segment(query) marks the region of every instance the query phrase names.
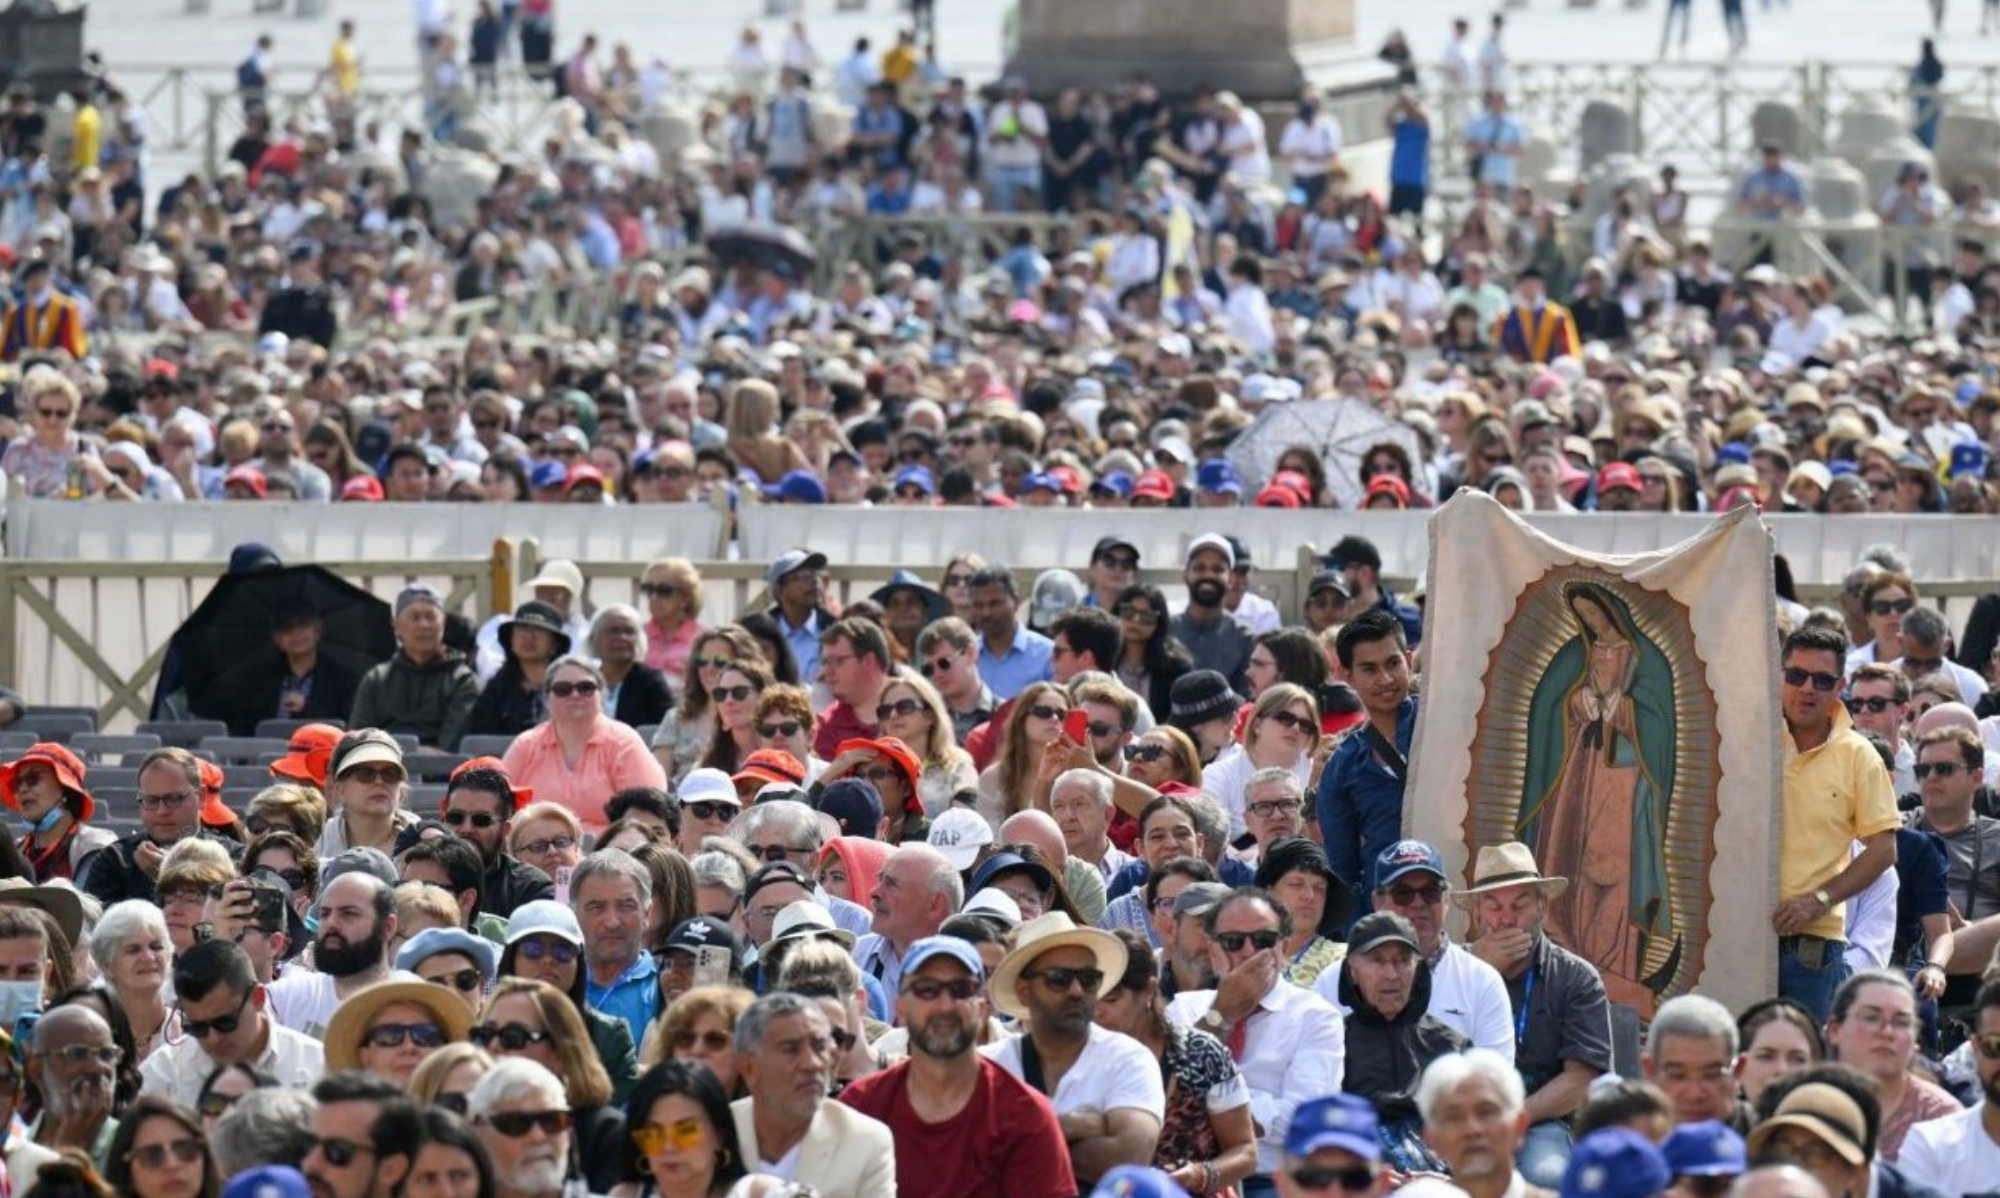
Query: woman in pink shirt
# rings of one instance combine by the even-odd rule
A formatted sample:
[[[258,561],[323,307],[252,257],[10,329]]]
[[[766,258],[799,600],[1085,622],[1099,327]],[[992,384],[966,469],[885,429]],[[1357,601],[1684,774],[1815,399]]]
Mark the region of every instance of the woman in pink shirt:
[[[703,605],[702,578],[691,562],[681,558],[663,558],[648,565],[638,588],[650,616],[645,628],[647,644],[646,665],[665,673],[677,699],[681,697],[688,658],[702,627],[699,618]]]
[[[643,786],[666,789],[666,779],[659,763],[632,728],[603,714],[599,700],[606,683],[595,665],[583,657],[565,656],[550,665],[546,677],[549,719],[515,739],[502,760],[508,774],[518,785],[532,787],[538,800],[557,802],[574,813],[589,833],[601,832],[606,823],[604,807],[611,795],[626,788]]]

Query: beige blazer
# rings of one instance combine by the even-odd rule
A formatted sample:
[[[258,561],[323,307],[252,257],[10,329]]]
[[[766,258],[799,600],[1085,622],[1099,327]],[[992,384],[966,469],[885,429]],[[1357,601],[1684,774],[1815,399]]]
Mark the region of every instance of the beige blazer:
[[[895,1148],[887,1126],[831,1098],[822,1102],[801,1146],[795,1180],[812,1185],[823,1198],[896,1198]],[[744,1098],[733,1102],[731,1108],[746,1170],[754,1172],[760,1158],[751,1108],[754,1098]]]

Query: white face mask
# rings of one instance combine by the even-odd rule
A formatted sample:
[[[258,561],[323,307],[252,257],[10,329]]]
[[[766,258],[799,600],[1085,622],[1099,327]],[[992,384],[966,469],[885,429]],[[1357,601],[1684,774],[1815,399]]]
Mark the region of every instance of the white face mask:
[[[40,1012],[43,1003],[44,983],[38,980],[0,982],[0,1027],[11,1034],[21,1016]]]

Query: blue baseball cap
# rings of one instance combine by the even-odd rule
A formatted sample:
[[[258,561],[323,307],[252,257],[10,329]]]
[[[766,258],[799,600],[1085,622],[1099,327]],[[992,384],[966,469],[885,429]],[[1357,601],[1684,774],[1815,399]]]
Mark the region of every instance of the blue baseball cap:
[[[1372,1103],[1357,1095],[1343,1093],[1306,1101],[1296,1108],[1285,1137],[1284,1148],[1288,1156],[1300,1159],[1326,1147],[1345,1150],[1370,1162],[1380,1162],[1382,1152],[1377,1114]]]
[[[1154,1168],[1131,1165],[1121,1165],[1107,1172],[1090,1193],[1089,1198],[1189,1198],[1187,1191],[1163,1172]]]
[[[1020,489],[1022,495],[1037,490],[1043,490],[1060,495],[1063,489],[1061,481],[1048,471],[1035,471],[1024,477]]]
[[[1725,444],[1716,451],[1715,460],[1718,464],[1748,464],[1750,460],[1749,446],[1737,440]]]
[[[551,460],[545,460],[533,464],[529,471],[530,489],[539,490],[561,486],[566,481],[567,471],[562,463]]]
[[[1408,873],[1420,871],[1430,872],[1442,879],[1448,877],[1441,856],[1437,850],[1425,842],[1414,839],[1406,839],[1394,843],[1379,854],[1374,863],[1374,890],[1382,890]]]
[[[1745,1140],[1723,1121],[1710,1120],[1676,1126],[1661,1148],[1669,1169],[1674,1176],[1715,1177],[1736,1176],[1748,1170]]]
[[[312,1198],[311,1188],[299,1170],[290,1166],[266,1165],[249,1169],[233,1177],[222,1190],[222,1198]]]
[[[1836,477],[1848,474],[1857,474],[1859,470],[1857,462],[1846,459],[1837,459],[1828,463],[1828,467],[1831,474]]]
[[[810,504],[824,504],[829,499],[823,482],[811,471],[800,469],[785,474],[773,490],[775,496],[787,502]]]
[[[1130,498],[1134,485],[1134,478],[1128,471],[1114,470],[1105,473],[1092,481],[1088,490],[1095,492],[1101,492]]]
[[[1673,1178],[1661,1149],[1644,1135],[1624,1127],[1608,1127],[1589,1134],[1577,1143],[1561,1181],[1559,1198],[1655,1198],[1667,1189]]]
[[[491,940],[458,928],[427,928],[405,941],[395,958],[395,968],[413,972],[418,964],[435,955],[450,953],[462,955],[473,961],[489,984],[496,978],[501,948]]]
[[[913,464],[901,468],[894,476],[892,490],[898,490],[907,485],[917,486],[928,496],[935,496],[937,492],[935,476],[929,468],[920,464]]]
[[[1948,472],[1950,478],[1955,479],[1967,473],[1976,477],[1985,474],[1989,457],[1986,447],[1980,443],[1968,441],[1954,445],[1950,452]]]
[[[965,966],[974,977],[984,978],[983,963],[971,943],[954,936],[935,935],[920,939],[911,945],[901,961],[900,974],[905,977],[911,975],[931,959],[941,956],[947,956]]]
[[[1232,463],[1225,459],[1204,460],[1196,467],[1196,489],[1214,493],[1226,493],[1242,495],[1244,487]]]
[[[1958,406],[1967,407],[1983,392],[1983,383],[1977,376],[1964,376],[1954,389],[1954,399]]]

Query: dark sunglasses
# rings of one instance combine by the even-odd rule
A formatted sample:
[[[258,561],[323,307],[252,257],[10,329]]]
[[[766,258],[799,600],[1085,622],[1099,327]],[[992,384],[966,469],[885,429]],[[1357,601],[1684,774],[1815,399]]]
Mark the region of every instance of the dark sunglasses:
[[[365,1034],[364,1041],[368,1046],[378,1048],[398,1048],[407,1041],[420,1048],[436,1048],[444,1042],[444,1032],[436,1023],[394,1024],[385,1023],[374,1026]]]
[[[513,1023],[498,1027],[491,1023],[485,1023],[472,1028],[468,1038],[478,1047],[485,1048],[497,1042],[501,1048],[510,1051],[520,1051],[533,1044],[551,1042],[549,1032],[532,1030],[523,1024]],[[571,959],[574,959],[575,948],[570,948]],[[509,1134],[521,1134],[517,1131]]]
[[[1051,967],[1022,974],[1027,978],[1041,981],[1052,990],[1060,993],[1069,991],[1076,983],[1081,983],[1086,993],[1096,994],[1105,977],[1103,971],[1092,968],[1073,968]]]
[[[1260,951],[1274,948],[1283,939],[1277,930],[1263,930],[1254,932],[1235,932],[1217,933],[1215,939],[1218,945],[1226,952],[1232,953],[1240,951],[1247,942]]]
[[[1958,762],[1919,763],[1913,765],[1913,772],[1916,778],[1920,780],[1934,775],[1941,779],[1949,779],[1968,769],[1968,767]]]
[[[718,687],[711,691],[711,696],[719,701],[747,701],[759,694],[758,689],[746,683],[731,687]]]
[[[1038,719],[1053,721],[1061,721],[1067,714],[1067,709],[1040,704],[1031,706],[1028,710],[1029,715]]]
[[[1158,744],[1126,744],[1121,750],[1126,761],[1142,761],[1151,762],[1163,758],[1167,752],[1166,747]]]
[[[484,829],[491,827],[500,821],[496,815],[486,812],[470,812],[462,810],[448,810],[444,815],[445,822],[452,827],[459,827],[469,823],[475,828]]]
[[[971,977],[947,980],[925,978],[908,982],[903,988],[905,992],[924,1002],[934,1001],[946,993],[955,1001],[967,1001],[977,996],[980,990],[980,983]]]
[[[1315,731],[1315,725],[1311,719],[1299,716],[1287,711],[1275,711],[1264,718],[1298,732],[1305,733]]]
[[[207,1020],[190,1020],[181,1012],[181,1028],[185,1035],[198,1041],[205,1039],[211,1034],[227,1036],[237,1031],[241,1025],[244,1013],[255,990],[245,993],[234,1013]]]
[[[436,1096],[432,1101],[434,1105],[441,1107],[463,1117],[468,1113],[469,1109],[468,1095],[464,1093],[443,1093]]]
[[[208,1093],[201,1096],[197,1105],[198,1112],[206,1118],[218,1119],[229,1111],[242,1095]]]
[[[170,1158],[182,1164],[190,1164],[202,1158],[203,1144],[199,1138],[189,1136],[163,1144],[153,1144],[135,1148],[130,1151],[127,1159],[153,1169],[159,1169],[166,1166]]]
[[[893,717],[913,715],[925,709],[919,699],[907,698],[878,704],[875,710],[879,724]]]
[[[1151,608],[1128,605],[1116,609],[1117,618],[1148,626],[1155,625],[1160,621],[1160,614]]]
[[[566,942],[529,939],[522,942],[520,956],[526,960],[537,961],[545,958],[553,960],[559,965],[567,965],[576,960],[578,953],[577,947]]]
[[[950,670],[953,659],[947,656],[922,663],[919,668],[922,675],[927,679]]]
[[[1336,1185],[1345,1191],[1357,1193],[1370,1189],[1376,1181],[1375,1170],[1363,1165],[1341,1167],[1301,1165],[1288,1170],[1288,1176],[1300,1187],[1307,1190],[1323,1190]]]
[[[1133,571],[1138,567],[1139,561],[1138,557],[1131,555],[1105,554],[1096,559],[1097,562],[1117,571]]]
[[[781,845],[767,845],[763,846],[747,845],[745,850],[752,856],[767,863],[787,862],[793,855],[811,853],[811,849],[796,849]]]
[[[792,738],[798,735],[804,730],[804,725],[801,721],[788,720],[784,721],[760,725],[758,729],[760,735],[766,739]]]
[[[401,768],[391,765],[364,765],[355,766],[342,772],[339,776],[340,781],[353,781],[365,785],[375,785],[387,783],[401,783],[406,775]]]
[[[726,821],[733,818],[739,808],[722,802],[705,801],[685,804],[682,810],[694,819],[704,821]]]
[[[669,584],[642,584],[638,589],[644,595],[650,598],[664,598],[683,593],[683,588]]]
[[[1086,726],[1089,735],[1093,738],[1103,738],[1122,731],[1119,727],[1110,723],[1101,721],[1089,721]]]
[[[546,1135],[553,1136],[562,1134],[570,1129],[572,1121],[571,1111],[563,1110],[533,1112],[505,1112],[480,1117],[482,1121],[506,1136],[513,1137],[525,1136],[532,1128],[539,1126]]]
[[[1886,616],[1894,614],[1906,614],[1914,608],[1916,602],[1908,597],[1900,600],[1880,600],[1872,601],[1869,606],[1872,614],[1879,616]]]
[[[477,992],[483,980],[482,974],[476,969],[464,969],[423,978],[428,982],[468,993]]]
[[[943,580],[943,586],[947,588],[969,586],[974,575],[969,573],[952,573],[945,576]]]
[[[1840,685],[1841,679],[1838,675],[1825,672],[1816,672],[1794,667],[1788,667],[1783,670],[1783,679],[1786,684],[1795,687],[1803,687],[1810,681],[1813,688],[1823,693],[1831,693]]]
[[[1445,889],[1442,885],[1434,884],[1424,887],[1402,886],[1394,886],[1387,888],[1385,892],[1393,905],[1406,907],[1418,904],[1429,906],[1440,904],[1443,900]]]
[[[592,679],[573,682],[553,682],[549,687],[550,694],[557,698],[566,698],[576,695],[593,698],[599,691],[599,684]]]
[[[732,1036],[729,1032],[715,1031],[698,1033],[690,1029],[682,1029],[674,1034],[672,1045],[675,1049],[682,1051],[692,1050],[699,1044],[711,1052],[718,1053],[728,1050],[732,1042]]]
[[[692,657],[689,663],[698,669],[712,668],[720,670],[733,664],[734,659],[726,657]]]
[[[372,1146],[360,1144],[343,1138],[315,1138],[309,1138],[306,1156],[310,1153],[315,1146],[330,1164],[337,1168],[344,1168],[353,1163],[357,1156],[364,1153],[373,1155],[377,1152]]]
[[[1876,696],[1863,698],[1859,697],[1851,697],[1845,702],[1850,712],[1865,712],[1878,714],[1898,705],[1898,701],[1891,697]]]

